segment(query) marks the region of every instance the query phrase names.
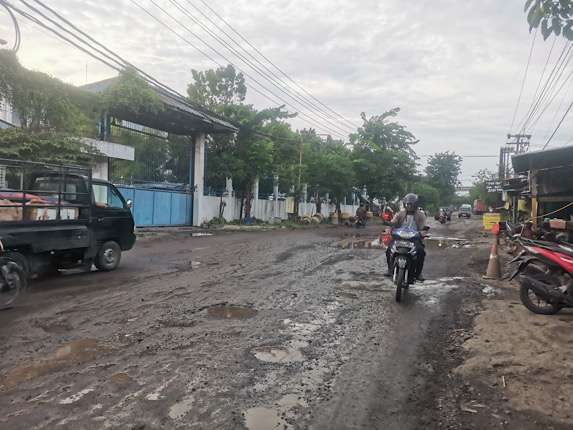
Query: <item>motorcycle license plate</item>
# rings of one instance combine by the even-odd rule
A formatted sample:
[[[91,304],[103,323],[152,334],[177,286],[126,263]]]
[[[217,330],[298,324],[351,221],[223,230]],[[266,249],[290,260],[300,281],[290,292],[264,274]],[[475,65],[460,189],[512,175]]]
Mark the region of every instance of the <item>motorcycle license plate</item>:
[[[396,243],[396,247],[403,247],[410,248],[412,247],[412,243],[407,241],[399,240],[397,240]]]

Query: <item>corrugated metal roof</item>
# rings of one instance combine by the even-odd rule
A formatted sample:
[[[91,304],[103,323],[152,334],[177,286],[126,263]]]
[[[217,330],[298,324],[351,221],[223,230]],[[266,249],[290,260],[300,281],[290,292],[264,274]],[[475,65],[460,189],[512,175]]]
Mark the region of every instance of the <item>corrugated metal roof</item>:
[[[210,133],[231,133],[239,130],[224,118],[198,104],[191,101],[180,95],[156,86],[151,86],[152,90],[161,98],[167,109],[179,112],[184,116],[191,115],[193,118],[193,123],[199,131]],[[82,86],[80,87],[93,92],[100,93],[104,91],[111,83],[115,82],[118,78],[116,77]],[[160,121],[162,114],[158,114],[153,118],[154,128]],[[173,126],[172,122],[174,118],[170,117],[165,119],[166,127],[167,132],[167,123]],[[188,124],[182,124],[176,129],[180,130]]]
[[[521,154],[512,155],[512,164],[513,168],[516,173],[523,173],[528,171],[531,169],[540,169],[560,167],[573,165],[573,145],[564,147],[539,151],[529,152]]]

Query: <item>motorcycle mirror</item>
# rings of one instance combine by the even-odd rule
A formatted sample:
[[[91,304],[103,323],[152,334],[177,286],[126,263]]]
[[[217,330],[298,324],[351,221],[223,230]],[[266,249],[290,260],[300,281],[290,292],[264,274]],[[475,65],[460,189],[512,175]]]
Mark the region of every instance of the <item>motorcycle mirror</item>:
[[[426,226],[422,227],[421,231],[427,231],[431,228],[429,226]]]

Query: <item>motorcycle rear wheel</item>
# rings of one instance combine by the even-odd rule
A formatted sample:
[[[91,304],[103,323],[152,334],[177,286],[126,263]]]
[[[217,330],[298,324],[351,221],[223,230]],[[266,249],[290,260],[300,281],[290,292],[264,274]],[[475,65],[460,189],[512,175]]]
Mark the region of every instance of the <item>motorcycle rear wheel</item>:
[[[396,279],[396,301],[399,302],[401,301],[402,290],[405,278],[405,270],[404,268],[400,268],[399,267],[398,272]]]
[[[523,284],[520,284],[520,298],[524,306],[533,313],[545,315],[551,315],[560,311],[563,307],[558,304],[547,301],[546,299],[539,296],[532,290]],[[530,277],[549,286],[559,287],[559,282],[550,276],[543,274],[535,274]]]

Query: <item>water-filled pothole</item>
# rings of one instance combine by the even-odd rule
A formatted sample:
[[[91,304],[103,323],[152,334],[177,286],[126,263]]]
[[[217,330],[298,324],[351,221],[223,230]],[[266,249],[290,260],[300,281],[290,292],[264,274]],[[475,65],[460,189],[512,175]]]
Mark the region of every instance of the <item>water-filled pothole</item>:
[[[232,306],[223,305],[207,308],[205,311],[208,316],[216,318],[245,318],[250,317],[258,313],[258,311],[253,309],[247,308],[234,307]]]

